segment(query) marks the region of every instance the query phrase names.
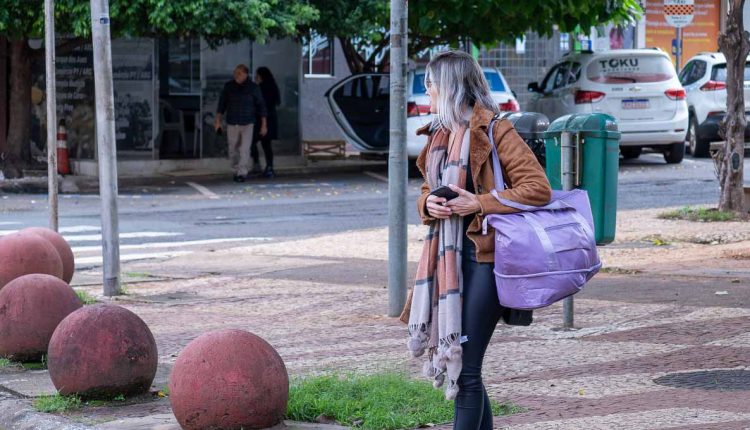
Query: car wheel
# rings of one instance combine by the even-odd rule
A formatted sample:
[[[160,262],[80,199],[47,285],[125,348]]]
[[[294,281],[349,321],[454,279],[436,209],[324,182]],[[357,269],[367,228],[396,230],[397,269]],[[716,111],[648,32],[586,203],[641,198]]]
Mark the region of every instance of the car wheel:
[[[690,118],[688,134],[688,150],[690,154],[697,158],[704,158],[709,156],[709,142],[704,139],[699,139],[697,133],[697,121],[693,115]]]
[[[664,151],[663,155],[665,160],[668,164],[676,164],[681,163],[684,157],[685,151],[685,145],[684,141],[682,142],[678,142],[670,145],[666,145]]]
[[[622,147],[620,148],[620,152],[625,159],[634,159],[638,158],[641,154],[642,150],[642,147],[636,146],[625,146],[627,147]]]

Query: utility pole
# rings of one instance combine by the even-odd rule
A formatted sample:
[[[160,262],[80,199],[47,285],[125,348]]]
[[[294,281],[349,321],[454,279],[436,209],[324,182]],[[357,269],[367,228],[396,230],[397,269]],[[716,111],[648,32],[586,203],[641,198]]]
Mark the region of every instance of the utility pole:
[[[407,283],[407,231],[406,214],[408,177],[406,143],[406,87],[408,60],[407,28],[408,0],[391,0],[390,41],[390,135],[388,171],[389,175],[389,253],[388,294],[389,298],[388,315],[393,318],[400,314],[405,303]]]
[[[574,159],[577,155],[576,150],[576,143],[573,141],[571,132],[561,132],[561,139],[562,186],[564,191],[569,191],[575,189],[575,180],[576,176]],[[572,295],[563,300],[563,329],[574,329],[574,300]]]
[[[50,229],[58,232],[58,202],[57,135],[56,98],[55,53],[55,35],[54,0],[45,0],[44,10],[45,14],[45,19],[46,93],[47,142],[48,168],[48,188],[49,222]]]
[[[103,270],[103,292],[105,296],[112,296],[121,294],[120,287],[119,230],[117,199],[118,192],[115,129],[115,109],[114,104],[109,7],[108,0],[91,0],[92,37],[95,80],[96,114],[96,123],[101,210]]]

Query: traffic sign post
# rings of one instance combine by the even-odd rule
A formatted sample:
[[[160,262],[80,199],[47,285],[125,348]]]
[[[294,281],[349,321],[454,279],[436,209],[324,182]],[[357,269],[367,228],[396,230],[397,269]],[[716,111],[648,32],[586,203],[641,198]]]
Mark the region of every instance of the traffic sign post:
[[[694,0],[664,0],[664,14],[666,22],[671,26],[676,27],[676,40],[673,45],[676,58],[676,68],[679,74],[682,58],[682,28],[690,24],[693,20],[695,11]]]

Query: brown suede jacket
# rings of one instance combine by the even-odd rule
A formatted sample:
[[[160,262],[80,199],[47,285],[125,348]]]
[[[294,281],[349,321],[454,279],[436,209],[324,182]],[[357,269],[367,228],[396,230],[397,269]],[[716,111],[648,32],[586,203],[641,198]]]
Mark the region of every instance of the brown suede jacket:
[[[468,236],[476,245],[478,262],[494,262],[494,248],[495,238],[494,231],[490,225],[486,235],[482,231],[483,217],[490,214],[499,214],[517,212],[517,210],[501,204],[490,192],[494,189],[491,149],[488,133],[488,127],[495,114],[491,111],[477,104],[473,109],[470,125],[470,161],[472,178],[481,208],[480,212],[476,213],[467,231]],[[502,198],[527,205],[542,206],[548,203],[551,197],[551,187],[543,169],[528,146],[507,120],[500,120],[495,123],[494,137],[500,160],[507,189],[503,191],[497,190]],[[421,195],[417,201],[418,212],[424,225],[436,221],[426,212],[426,200],[431,190],[425,180],[421,189]],[[431,140],[429,125],[418,129],[417,134],[428,135],[428,141],[415,163],[426,179],[426,156],[429,151]]]

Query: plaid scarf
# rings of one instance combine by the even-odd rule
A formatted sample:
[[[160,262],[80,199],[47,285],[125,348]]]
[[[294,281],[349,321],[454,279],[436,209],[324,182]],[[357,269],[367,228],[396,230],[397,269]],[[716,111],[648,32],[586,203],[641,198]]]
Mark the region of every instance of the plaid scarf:
[[[461,330],[463,281],[461,268],[462,258],[461,248],[464,235],[463,217],[454,215],[449,218],[433,222],[425,239],[412,294],[412,303],[408,326],[410,338],[408,346],[413,356],[418,357],[428,353],[423,369],[424,377],[432,378],[435,388],[442,386],[447,378],[446,399],[454,400],[458,392],[457,382],[462,368]],[[427,182],[432,190],[444,185],[453,184],[465,189],[469,151],[469,136],[467,123],[451,134],[441,128],[433,132],[426,162]]]

